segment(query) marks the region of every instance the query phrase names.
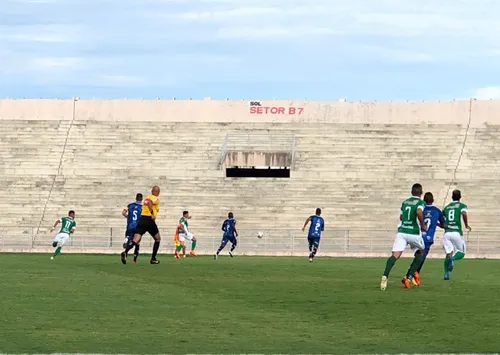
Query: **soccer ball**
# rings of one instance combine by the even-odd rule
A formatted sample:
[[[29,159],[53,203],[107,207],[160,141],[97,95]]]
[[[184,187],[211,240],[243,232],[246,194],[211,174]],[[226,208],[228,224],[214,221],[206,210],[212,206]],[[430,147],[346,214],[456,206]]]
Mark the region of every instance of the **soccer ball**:
[[[260,240],[263,236],[263,233],[259,231],[257,234],[257,236]]]

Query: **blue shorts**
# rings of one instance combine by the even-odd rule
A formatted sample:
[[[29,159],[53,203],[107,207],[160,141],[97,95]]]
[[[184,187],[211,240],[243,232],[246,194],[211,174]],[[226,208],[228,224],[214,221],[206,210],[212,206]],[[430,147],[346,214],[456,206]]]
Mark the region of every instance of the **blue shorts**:
[[[320,237],[308,237],[308,241],[309,245],[314,245],[319,246],[320,242]]]
[[[227,236],[223,235],[222,242],[223,243],[231,242],[232,244],[236,244],[237,242],[237,240],[235,236]]]
[[[427,257],[428,254],[432,245],[434,244],[433,240],[432,242],[424,242],[425,247],[424,248],[424,257]],[[417,255],[418,251],[417,252],[416,250],[415,255]]]
[[[133,229],[127,229],[125,233],[125,238],[129,239],[129,240],[133,239],[133,238],[135,234],[135,228]]]

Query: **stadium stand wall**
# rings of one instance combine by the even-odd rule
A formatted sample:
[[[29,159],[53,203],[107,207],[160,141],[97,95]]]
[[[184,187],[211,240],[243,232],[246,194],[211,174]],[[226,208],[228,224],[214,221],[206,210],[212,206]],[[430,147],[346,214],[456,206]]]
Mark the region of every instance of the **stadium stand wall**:
[[[499,171],[500,101],[415,102],[411,103],[371,102],[207,101],[75,100],[0,100],[0,159],[1,183],[0,248],[4,251],[47,251],[52,237],[47,231],[55,219],[73,208],[77,213],[78,229],[66,250],[80,252],[120,252],[125,223],[120,211],[140,192],[146,195],[153,184],[160,184],[162,205],[158,222],[163,235],[162,252],[171,251],[173,231],[183,209],[188,209],[192,214],[191,228],[198,237],[199,252],[212,253],[220,240],[220,226],[228,211],[234,212],[241,230],[240,253],[252,254],[306,255],[305,235],[300,230],[306,218],[318,207],[322,207],[327,229],[319,252],[323,255],[388,255],[398,221],[399,207],[414,182],[422,183],[425,191],[433,191],[438,207],[448,202],[452,190],[459,187],[470,210],[470,224],[474,228],[469,238],[469,255],[476,257],[496,257],[500,255],[500,243],[496,239],[499,230],[494,223],[498,209],[497,178]],[[294,158],[290,179],[226,178],[224,168],[226,152],[251,151],[286,151]],[[264,231],[265,238],[257,240],[257,231]],[[441,249],[437,246],[433,255],[441,255]],[[150,237],[145,237],[145,244],[150,245]]]

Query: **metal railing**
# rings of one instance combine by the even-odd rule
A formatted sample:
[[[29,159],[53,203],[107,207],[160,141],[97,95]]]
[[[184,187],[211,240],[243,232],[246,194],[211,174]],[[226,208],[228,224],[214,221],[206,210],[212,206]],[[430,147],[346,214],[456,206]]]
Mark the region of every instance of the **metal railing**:
[[[296,146],[296,138],[297,137],[293,136],[292,145],[292,149],[291,166],[291,170],[294,170],[295,166],[295,162]]]
[[[226,134],[221,149],[221,154],[218,167],[221,168],[224,164],[227,152],[228,138],[228,134]]]
[[[319,255],[330,256],[373,257],[389,255],[395,236],[395,230],[332,229],[324,232],[321,241]],[[307,255],[308,249],[306,234],[300,230],[290,229],[241,229],[239,235],[237,253],[245,255]],[[79,228],[64,247],[67,252],[90,253],[117,253],[121,250],[124,239],[124,228],[110,227],[97,227],[93,228]],[[35,235],[37,227],[22,227],[0,226],[0,251],[13,252],[46,252],[51,250],[51,243],[55,233],[51,233],[47,230],[40,230],[39,234]],[[500,258],[500,240],[497,236],[500,232],[490,231],[474,231],[467,240],[467,256],[474,258]],[[198,240],[197,247],[198,254],[212,254],[220,244],[221,238],[221,232],[216,229],[200,229],[193,231]],[[173,233],[162,230],[162,241],[160,249],[162,253],[172,253],[174,248],[173,239]],[[442,257],[441,234],[436,237],[435,245],[431,251],[430,257]],[[152,238],[146,235],[140,245],[149,252],[152,245]],[[259,231],[263,233],[263,238],[256,237]],[[411,256],[411,252],[407,251],[405,256]]]
[[[232,132],[227,135],[227,149],[233,151],[249,150],[257,152],[274,151],[290,152],[295,136],[286,133],[268,132],[263,132],[255,131],[253,132]]]

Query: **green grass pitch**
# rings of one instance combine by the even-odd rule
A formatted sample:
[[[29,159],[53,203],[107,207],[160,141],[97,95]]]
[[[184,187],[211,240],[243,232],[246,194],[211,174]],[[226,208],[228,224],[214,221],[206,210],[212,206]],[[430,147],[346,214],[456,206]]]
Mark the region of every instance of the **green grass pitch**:
[[[442,260],[428,260],[423,270],[421,287],[405,290],[399,280],[410,263],[409,259],[400,259],[393,270],[387,291],[379,290],[380,277],[385,264],[385,259],[347,259],[319,258],[309,265],[307,258],[267,257],[221,257],[215,262],[210,256],[175,260],[172,256],[160,255],[161,265],[149,265],[148,256],[143,255],[138,264],[121,265],[118,255],[70,255],[63,252],[60,257],[51,262],[48,255],[32,254],[0,254],[1,288],[0,353],[11,353],[203,353],[422,353],[495,352],[499,350],[500,308],[498,304],[500,285],[500,262],[492,260],[465,260],[457,262],[450,282],[442,281]]]

